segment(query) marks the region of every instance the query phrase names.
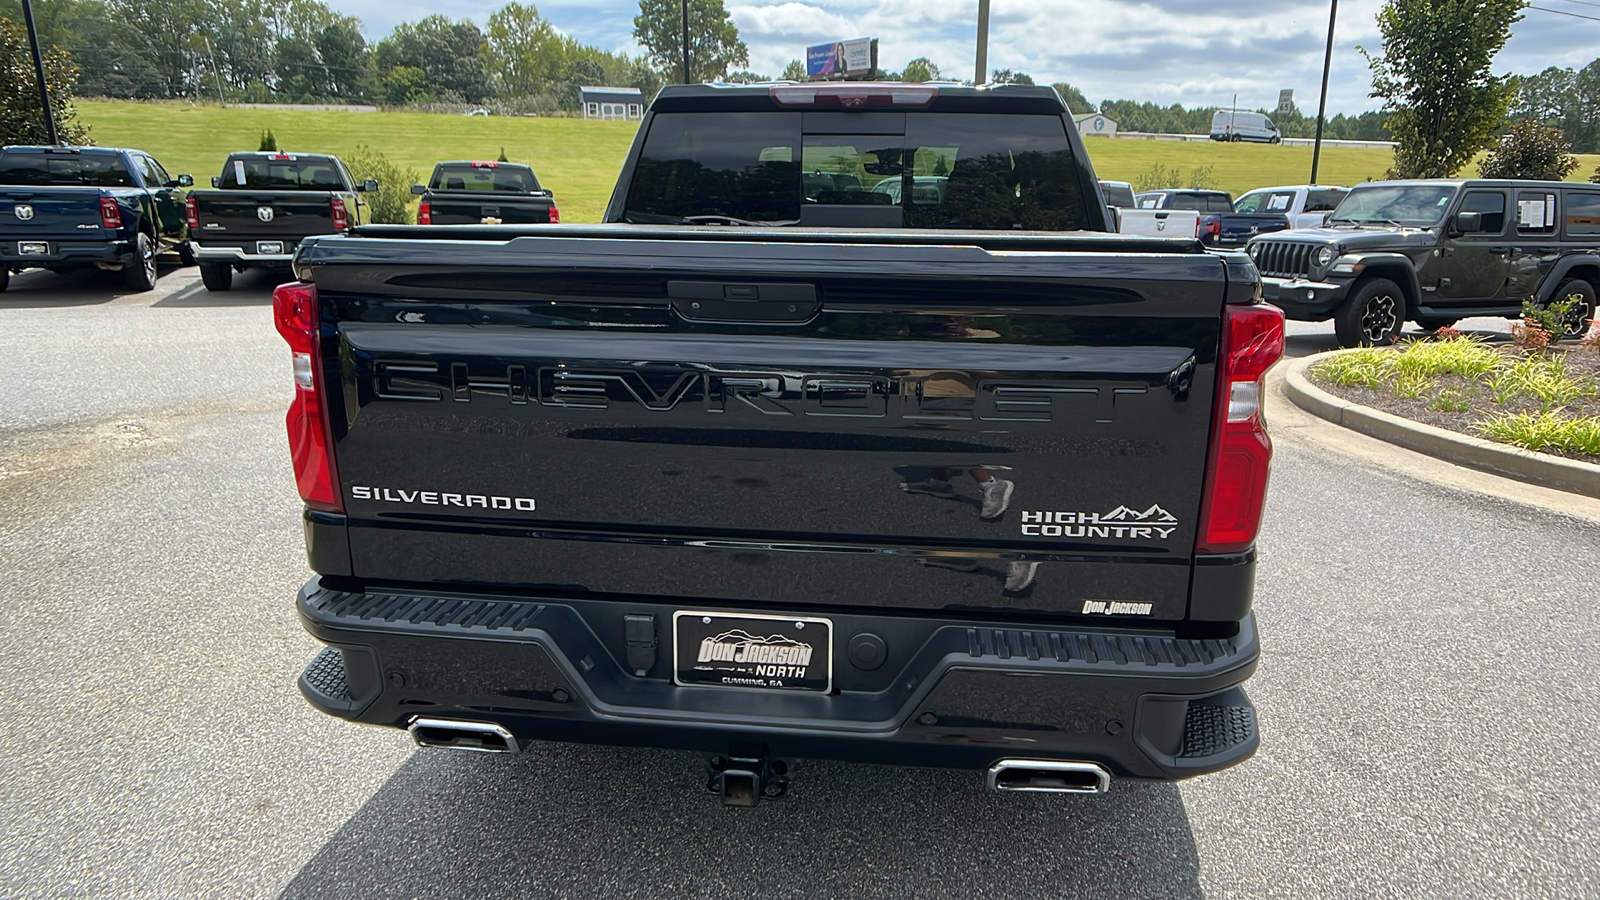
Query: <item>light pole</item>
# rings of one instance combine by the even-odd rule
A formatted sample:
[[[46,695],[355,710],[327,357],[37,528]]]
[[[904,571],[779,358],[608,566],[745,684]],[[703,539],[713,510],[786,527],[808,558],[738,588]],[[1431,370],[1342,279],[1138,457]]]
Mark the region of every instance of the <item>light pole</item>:
[[[690,84],[689,26],[688,15],[688,0],[682,0],[681,4],[682,42],[682,75],[684,84]]]
[[[976,46],[976,69],[974,81],[974,85],[981,85],[987,82],[987,49],[989,22],[990,0],[978,0],[978,16]]]
[[[1312,162],[1309,181],[1312,186],[1317,184],[1319,158],[1324,126],[1326,102],[1337,11],[1337,0],[1330,0],[1330,15],[1317,119]]]
[[[50,102],[41,53],[30,0],[21,0],[29,38],[43,115],[48,144],[53,145],[58,143],[56,126]]]

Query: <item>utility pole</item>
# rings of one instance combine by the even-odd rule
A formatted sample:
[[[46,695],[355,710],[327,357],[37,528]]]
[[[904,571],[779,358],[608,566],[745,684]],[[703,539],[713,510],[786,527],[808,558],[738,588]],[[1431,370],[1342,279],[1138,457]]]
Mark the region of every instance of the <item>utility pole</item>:
[[[978,17],[976,47],[976,69],[974,81],[974,85],[981,85],[987,82],[987,49],[989,25],[990,0],[978,0]]]
[[[691,84],[690,75],[689,27],[688,12],[688,0],[682,0],[681,5],[682,14],[681,18],[682,24],[682,70],[683,84]]]
[[[225,103],[220,76],[220,71],[217,65],[213,49],[209,40],[209,36],[203,36],[212,65],[219,101],[219,106],[225,107]]]
[[[53,145],[58,144],[57,130],[49,97],[42,57],[30,0],[21,0],[30,44],[48,144]]]
[[[1319,159],[1324,127],[1326,102],[1337,11],[1337,0],[1330,0],[1330,14],[1321,87],[1315,134],[1313,156],[1309,182],[1312,186],[1317,184]]]

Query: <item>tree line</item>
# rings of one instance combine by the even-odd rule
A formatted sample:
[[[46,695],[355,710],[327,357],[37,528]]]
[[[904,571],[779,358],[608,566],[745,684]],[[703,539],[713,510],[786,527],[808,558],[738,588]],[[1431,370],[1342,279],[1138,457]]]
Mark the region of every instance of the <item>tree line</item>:
[[[1518,81],[1516,95],[1510,106],[1512,119],[1527,119],[1559,131],[1575,151],[1585,153],[1600,153],[1600,58],[1579,69],[1551,67],[1536,75],[1522,77]]]
[[[42,45],[62,49],[77,69],[77,95],[135,99],[222,99],[232,102],[326,102],[422,105],[434,103],[499,104],[505,112],[538,112],[576,108],[578,85],[636,86],[650,98],[665,79],[645,56],[634,58],[585,45],[556,30],[531,3],[510,2],[490,15],[482,28],[469,19],[453,20],[439,14],[400,24],[382,39],[369,43],[358,20],[314,0],[32,0]],[[18,0],[0,0],[0,16],[19,23],[23,18]]]

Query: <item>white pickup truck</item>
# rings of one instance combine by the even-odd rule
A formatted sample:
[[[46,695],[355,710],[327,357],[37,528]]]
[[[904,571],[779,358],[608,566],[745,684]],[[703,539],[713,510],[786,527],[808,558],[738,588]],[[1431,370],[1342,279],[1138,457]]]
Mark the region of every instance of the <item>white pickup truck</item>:
[[[1198,237],[1201,212],[1194,209],[1141,209],[1137,206],[1131,186],[1128,182],[1105,181],[1101,180],[1100,184],[1108,206],[1116,210],[1116,229],[1119,233],[1157,237],[1168,236]]]
[[[1287,216],[1290,229],[1319,227],[1349,191],[1347,187],[1299,185],[1261,188],[1248,192],[1233,202],[1234,213],[1267,214],[1281,214]]]

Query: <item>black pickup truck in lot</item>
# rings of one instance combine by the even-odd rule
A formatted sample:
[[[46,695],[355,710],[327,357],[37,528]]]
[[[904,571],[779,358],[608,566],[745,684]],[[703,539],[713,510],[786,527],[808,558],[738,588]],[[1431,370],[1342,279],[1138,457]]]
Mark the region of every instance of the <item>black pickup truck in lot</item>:
[[[1291,318],[1310,321],[1333,318],[1337,338],[1344,347],[1393,344],[1408,319],[1431,331],[1473,316],[1522,317],[1525,300],[1544,306],[1560,301],[1570,303],[1563,325],[1567,336],[1583,335],[1596,315],[1596,287],[1600,285],[1600,185],[1562,182],[1446,179],[1367,183],[1353,188],[1330,215],[1325,228],[1298,230],[1252,241],[1247,249],[1263,276],[1264,294]]]
[[[300,676],[301,692],[324,713],[407,730],[423,746],[512,753],[538,739],[676,748],[705,754],[709,786],[732,805],[784,794],[793,759],[818,758],[972,769],[998,790],[1102,792],[1113,778],[1176,779],[1240,763],[1258,746],[1255,712],[1242,687],[1259,655],[1252,601],[1258,527],[1272,452],[1261,414],[1262,378],[1283,351],[1282,313],[1260,302],[1256,270],[1242,254],[1209,254],[1196,240],[1135,238],[1109,233],[1106,206],[1072,122],[1051,88],[842,84],[666,87],[646,114],[602,226],[368,227],[301,245],[294,282],[275,291],[275,322],[293,353],[296,393],[287,422],[313,577],[298,594],[298,613],[324,648]],[[864,189],[806,192],[803,180],[818,171],[856,177]],[[911,189],[933,171],[949,176],[938,193]],[[900,204],[871,188],[898,178]]]
[[[191,191],[187,201],[187,215],[204,286],[211,291],[229,291],[234,272],[252,268],[278,269],[287,272],[297,246],[307,237],[343,232],[362,223],[365,203],[360,194],[378,190],[377,181],[356,182],[339,158],[321,154],[297,154],[274,152],[233,152],[225,162],[222,174],[212,179],[214,190]]]
[[[157,279],[156,256],[174,250],[186,264],[194,262],[184,215],[185,189],[194,183],[190,175],[171,176],[154,158],[138,150],[91,147],[37,146],[8,146],[0,149],[0,291],[7,289],[11,272],[36,267],[58,272],[94,267],[122,273],[125,286],[134,291],[152,290]]]
[[[454,161],[437,164],[427,185],[412,185],[412,193],[420,198],[416,220],[422,225],[493,224],[510,225],[560,223],[559,209],[550,191],[542,187],[531,167],[516,163],[488,161]]]

